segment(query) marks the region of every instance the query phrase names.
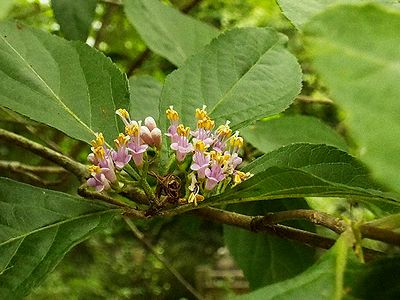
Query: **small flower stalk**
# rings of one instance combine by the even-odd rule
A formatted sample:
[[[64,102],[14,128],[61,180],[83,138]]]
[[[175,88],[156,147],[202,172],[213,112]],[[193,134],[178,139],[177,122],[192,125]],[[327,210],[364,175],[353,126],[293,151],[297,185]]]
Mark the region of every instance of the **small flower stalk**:
[[[196,205],[205,199],[205,196],[222,192],[230,185],[235,186],[250,178],[252,174],[243,172],[237,169],[242,162],[240,155],[244,142],[237,130],[234,134],[229,126],[229,120],[217,127],[208,114],[205,105],[195,110],[194,116],[196,126],[192,129],[182,123],[178,112],[171,105],[166,111],[166,116],[170,124],[167,131],[164,135],[168,138],[170,151],[175,154],[178,169],[171,172],[187,181],[185,190],[178,191],[179,196],[176,203],[188,203]],[[131,119],[126,109],[118,109],[116,112],[125,126],[125,132],[119,134],[114,141],[114,150],[106,144],[102,133],[96,134],[96,138],[91,142],[91,152],[87,158],[92,164],[89,168],[91,176],[87,181],[87,185],[99,192],[110,190],[117,190],[130,182],[132,178],[126,179],[131,173],[125,168],[134,168],[139,175],[134,179],[144,184],[144,190],[149,191],[149,186],[146,179],[149,165],[155,161],[156,154],[161,150],[163,134],[153,117],[149,116],[143,122]],[[162,178],[156,174],[157,179]],[[152,155],[145,154],[149,151]],[[149,157],[153,157],[151,163]],[[158,197],[162,197],[161,193]]]

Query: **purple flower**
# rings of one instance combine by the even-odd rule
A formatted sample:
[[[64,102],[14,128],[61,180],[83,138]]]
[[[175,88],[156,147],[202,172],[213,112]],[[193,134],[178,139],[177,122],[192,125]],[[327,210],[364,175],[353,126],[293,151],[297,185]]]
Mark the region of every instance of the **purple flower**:
[[[113,169],[105,168],[100,168],[99,166],[93,165],[89,167],[89,171],[91,172],[92,177],[87,180],[87,184],[92,187],[95,187],[98,192],[109,189],[110,188],[110,184],[116,182],[117,180],[113,167],[111,168]]]
[[[225,173],[229,174],[233,174],[237,166],[242,163],[242,158],[239,157],[237,153],[230,154],[230,153],[226,151],[225,154],[225,155],[229,155],[229,157],[227,161]]]
[[[197,171],[199,178],[205,178],[205,171],[208,167],[210,163],[210,156],[205,154],[206,145],[203,141],[199,140],[194,143],[195,147],[195,152],[193,156],[193,163],[190,168],[195,171]]]
[[[223,125],[221,125],[217,128],[216,133],[216,137],[215,141],[213,145],[213,150],[223,153],[226,147],[226,143],[227,139],[231,136],[232,132],[232,131],[229,126],[230,122],[231,121],[225,121],[227,122]]]
[[[111,153],[112,150],[108,149],[104,144],[103,146],[99,146],[96,148],[92,147],[91,149],[94,152],[88,155],[88,160],[98,167],[103,169],[104,168],[113,172],[114,174],[114,165],[112,160]],[[114,176],[108,176],[111,178],[115,178],[115,173]]]
[[[179,136],[177,132],[178,125],[179,119],[179,114],[173,108],[173,106],[170,106],[169,109],[166,110],[166,115],[169,121],[170,121],[170,125],[168,129],[168,133],[164,134],[169,137],[170,137],[171,143],[175,143],[178,142]]]
[[[139,142],[135,142],[133,139],[128,145],[128,150],[132,153],[132,157],[134,161],[137,166],[141,166],[143,163],[143,156],[146,151],[148,147],[148,145],[146,144],[142,144]]]
[[[187,137],[182,136],[178,136],[178,141],[174,143],[171,144],[171,149],[175,150],[176,152],[177,160],[179,161],[183,161],[188,153],[192,152],[193,150],[193,146],[190,142],[189,144]]]
[[[127,148],[127,144],[130,138],[129,136],[126,136],[122,133],[120,133],[117,139],[114,140],[117,151],[113,150],[111,151],[111,155],[115,165],[117,169],[121,169],[127,164],[128,164],[132,157],[129,153]]]
[[[201,140],[202,141],[208,146],[209,146],[214,142],[214,138],[211,135],[211,130],[207,130],[203,128],[199,128],[198,130],[191,132],[192,136],[197,140]]]
[[[224,152],[224,151],[226,147],[226,143],[219,139],[217,139],[213,145],[212,149],[221,153]]]
[[[177,136],[177,141],[172,143],[170,147],[174,150],[176,151],[176,156],[178,161],[183,161],[188,153],[192,152],[193,150],[193,146],[190,142],[189,144],[188,136],[190,133],[190,128],[188,127],[185,128],[181,123],[177,128],[177,132],[178,138]]]
[[[101,172],[103,173],[107,180],[113,183],[117,181],[117,179],[113,165],[112,168],[101,168]]]
[[[225,179],[225,175],[222,169],[221,165],[217,164],[219,163],[214,163],[211,167],[211,169],[209,168],[208,167],[205,171],[206,178],[207,177],[205,185],[205,189],[210,190],[214,189],[217,184],[221,181]]]
[[[128,150],[132,153],[132,157],[136,165],[137,166],[141,166],[143,163],[143,156],[146,151],[148,147],[148,145],[146,144],[142,144],[141,131],[141,122],[131,121],[130,125],[126,127],[126,131],[129,136],[130,136],[130,140],[128,144]]]
[[[208,167],[210,162],[210,157],[208,156],[203,152],[196,150],[193,156],[193,163],[190,167],[192,170],[197,171],[199,178],[205,178],[205,171]]]
[[[90,186],[95,188],[97,192],[101,192],[110,188],[110,184],[109,182],[103,173],[100,172],[100,173],[95,174],[95,175],[87,180],[87,184]]]
[[[132,155],[129,155],[128,149],[125,147],[120,147],[117,151],[113,151],[112,153],[112,157],[115,165],[117,169],[121,169],[127,164],[128,164],[132,157]]]

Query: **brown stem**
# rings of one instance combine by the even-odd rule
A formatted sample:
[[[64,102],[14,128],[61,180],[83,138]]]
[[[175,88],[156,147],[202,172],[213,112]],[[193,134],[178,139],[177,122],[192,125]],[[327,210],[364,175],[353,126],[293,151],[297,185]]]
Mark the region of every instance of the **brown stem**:
[[[78,177],[82,181],[90,175],[86,166],[82,164],[77,162],[66,156],[35,142],[32,141],[24,137],[0,128],[0,138],[13,144],[17,145],[51,161],[69,171]]]
[[[250,231],[267,233],[286,239],[296,241],[309,246],[324,249],[328,249],[334,245],[335,240],[317,234],[283,225],[266,223],[263,216],[251,216],[239,214],[234,212],[230,212],[219,209],[209,207],[205,207],[194,211],[194,214],[213,221],[242,228]],[[382,255],[384,253],[366,248],[362,248],[367,259],[372,259],[378,255]]]
[[[137,219],[145,219],[147,218],[144,213],[144,212],[133,208],[129,205],[123,202],[121,202],[105,194],[89,190],[83,185],[82,186],[78,188],[78,194],[83,197],[87,198],[100,200],[113,205],[121,207],[123,210],[123,215],[129,216],[129,217]]]
[[[156,251],[150,243],[145,238],[143,233],[139,231],[139,230],[129,218],[125,217],[123,218],[127,224],[134,235],[143,245],[146,248],[166,267],[187,290],[197,299],[204,299],[204,297],[187,281],[185,279],[165,258]]]
[[[360,229],[362,237],[380,241],[390,244],[398,246],[400,246],[400,234],[386,229],[383,229],[363,224],[365,225],[360,225]]]
[[[320,225],[330,229],[335,232],[339,234],[345,231],[346,227],[347,227],[343,220],[325,213],[313,210],[300,209],[296,210],[284,211],[279,212],[269,213],[263,217],[263,221],[262,221],[264,225],[269,225],[278,223],[290,220],[299,219],[305,219],[317,225]]]
[[[299,209],[299,210],[284,211],[272,213],[269,213],[263,217],[262,222],[266,225],[274,224],[289,220],[298,219],[304,219],[318,225],[326,227],[339,234],[345,231],[348,226],[343,220],[325,213],[312,210]],[[360,230],[362,237],[380,241],[393,245],[400,246],[400,234],[386,229],[383,229],[364,224],[360,226]]]
[[[44,187],[49,186],[53,186],[61,184],[64,180],[48,181],[43,179],[31,172],[19,168],[15,168],[11,165],[7,164],[3,164],[0,160],[0,170],[7,171],[16,174],[20,176],[22,180],[21,181],[32,184],[38,186]]]
[[[18,172],[26,172],[42,174],[43,173],[64,174],[67,172],[64,168],[52,166],[34,166],[21,163],[17,161],[8,161],[0,160],[0,168]]]

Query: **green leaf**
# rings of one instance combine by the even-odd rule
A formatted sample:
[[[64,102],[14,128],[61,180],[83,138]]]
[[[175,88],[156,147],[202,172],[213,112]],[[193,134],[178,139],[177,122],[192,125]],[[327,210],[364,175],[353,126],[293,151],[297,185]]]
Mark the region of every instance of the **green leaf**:
[[[314,16],[328,8],[334,5],[341,4],[360,3],[371,2],[375,2],[394,6],[398,5],[398,0],[373,0],[375,1],[367,0],[305,0],[301,1],[285,0],[278,0],[278,3],[283,13],[291,22],[294,25],[298,28],[300,28],[308,21]]]
[[[2,19],[6,17],[13,6],[14,2],[14,0],[4,0],[0,1],[0,19]]]
[[[400,266],[400,256],[388,257],[374,261],[370,264],[363,267],[360,272],[356,274],[359,278],[353,285],[351,294],[358,299],[400,299],[400,284],[399,286],[400,278],[399,272]]]
[[[351,239],[349,232],[345,232],[337,241],[335,245],[322,256],[316,264],[303,273],[291,279],[270,285],[248,294],[233,298],[236,300],[258,300],[279,299],[283,300],[326,299],[399,299],[400,295],[399,280],[400,256],[394,257],[379,259],[367,264],[361,264],[357,259],[351,249]]]
[[[196,108],[201,108],[203,104],[207,105],[207,111],[217,124],[223,123],[227,120],[232,121],[231,125],[237,128],[245,125],[254,120],[281,112],[288,107],[301,88],[301,70],[295,58],[283,46],[285,39],[273,29],[267,28],[242,28],[230,30],[214,40],[196,55],[188,59],[184,65],[167,77],[162,94],[160,108],[160,115],[164,115],[168,106],[173,105],[180,115],[183,123],[188,126],[193,126],[195,122],[194,113]],[[166,120],[162,127],[167,128]]]
[[[93,137],[95,132],[103,132],[108,141],[112,141],[123,128],[122,124],[116,119],[115,110],[120,107],[128,107],[128,86],[126,78],[109,59],[99,52],[79,42],[69,42],[44,32],[28,28],[21,24],[7,23],[0,23],[0,64],[1,68],[0,77],[0,105],[7,107],[32,119],[49,125],[58,129],[70,136],[85,141],[90,141]]]
[[[351,253],[351,241],[346,233],[339,238],[334,246],[322,256],[316,264],[303,273],[291,279],[270,285],[249,294],[233,298],[237,300],[249,300],[286,299],[290,300],[297,299],[330,299],[341,299],[350,289],[357,278],[354,273],[361,269],[360,263],[357,263],[353,253]]]
[[[61,31],[64,35],[66,39],[73,40],[77,40],[86,41],[91,27],[91,24],[94,18],[97,0],[77,0],[73,1],[67,0],[51,0],[52,9],[53,9],[55,17],[60,26]]]
[[[343,150],[347,150],[348,147],[342,137],[330,127],[322,122],[318,118],[296,115],[298,116],[285,116],[275,119],[265,121],[261,121],[249,127],[243,128],[240,132],[246,141],[250,143],[258,149],[266,153],[285,145],[304,142],[310,143],[331,145]]]
[[[0,178],[0,299],[18,299],[29,293],[31,289],[41,283],[47,274],[53,270],[69,249],[94,233],[104,228],[119,211],[111,206],[91,201],[58,192],[43,189],[16,182],[5,178]]]
[[[167,6],[156,0],[124,0],[125,13],[128,19],[139,33],[149,48],[154,52],[167,59],[172,63],[178,66],[182,65],[187,58],[197,52],[219,34],[216,29],[204,23],[183,14],[171,7]]]
[[[256,289],[269,284],[290,278],[300,273],[313,264],[315,251],[314,249],[294,242],[261,233],[256,233],[230,226],[224,224],[224,240],[231,254],[249,282],[251,289]],[[263,215],[269,212],[303,208],[308,207],[304,201],[299,200],[295,202],[283,201],[265,201],[253,203],[230,205],[229,210],[249,215]],[[296,222],[292,225],[309,231],[313,231],[313,226],[304,226],[303,222]]]
[[[363,200],[367,199],[375,201],[385,203],[394,209],[399,209],[400,205],[397,196],[381,192],[369,178],[367,171],[358,161],[348,154],[331,146],[306,144],[293,144],[266,154],[245,167],[244,171],[248,171],[256,175],[239,185],[220,194],[209,198],[207,203],[219,204],[261,200],[315,196],[324,197],[335,196],[339,197],[352,196]]]
[[[400,28],[400,11],[392,11],[375,5],[353,6],[348,5],[335,7],[316,17],[305,27],[306,41],[307,47],[310,51],[316,68],[335,100],[347,113],[346,121],[350,127],[350,131],[360,146],[360,159],[370,167],[374,176],[379,180],[395,190],[400,191],[400,178],[397,173],[400,168],[400,158],[398,148],[398,142],[400,138],[400,107],[399,103],[400,93],[400,33],[393,28]]]
[[[161,92],[163,85],[159,81],[152,77],[147,75],[140,76],[134,76],[129,79],[130,91],[130,109],[129,111],[132,119],[139,120],[144,120],[146,117],[151,116],[156,120],[160,119],[159,118],[159,105]]]
[[[381,218],[376,219],[366,223],[364,224],[374,227],[376,227],[389,230],[394,230],[399,231],[400,227],[400,214],[392,214]]]

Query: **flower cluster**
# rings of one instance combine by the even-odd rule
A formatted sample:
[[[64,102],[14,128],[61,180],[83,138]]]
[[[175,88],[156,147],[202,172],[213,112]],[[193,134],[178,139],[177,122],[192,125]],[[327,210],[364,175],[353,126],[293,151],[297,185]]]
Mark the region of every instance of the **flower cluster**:
[[[196,126],[194,130],[184,126],[180,121],[179,113],[171,106],[166,112],[166,116],[171,123],[166,134],[170,140],[170,148],[174,150],[180,173],[187,165],[187,183],[188,191],[187,202],[196,204],[204,199],[203,194],[213,192],[222,192],[232,181],[234,186],[250,177],[250,173],[240,172],[237,168],[243,160],[239,155],[244,141],[237,130],[234,134],[229,126],[229,121],[215,129],[215,122],[211,119],[206,111],[206,106],[195,110]],[[152,117],[147,117],[144,121],[144,125],[139,121],[131,120],[128,112],[124,109],[119,109],[115,112],[121,119],[125,126],[125,133],[121,133],[114,141],[115,149],[110,148],[106,143],[101,133],[96,134],[96,139],[91,142],[92,153],[88,154],[88,159],[92,164],[89,168],[91,176],[86,183],[100,192],[111,188],[118,191],[128,181],[123,179],[128,173],[122,171],[131,162],[130,168],[135,167],[139,176],[146,180],[149,161],[146,153],[150,148],[155,152],[160,150],[162,142],[162,134],[155,121]]]
[[[243,138],[239,136],[239,132],[232,133],[228,120],[214,131],[215,123],[209,116],[206,111],[206,105],[201,109],[196,109],[195,113],[195,117],[197,121],[196,129],[192,130],[179,123],[179,113],[171,107],[165,112],[170,124],[167,135],[170,139],[171,145],[171,149],[175,151],[177,160],[180,162],[184,161],[187,155],[192,155],[192,160],[190,168],[194,172],[191,176],[191,180],[189,202],[203,199],[199,194],[201,185],[203,182],[205,191],[213,191],[219,183],[228,183],[232,180],[235,185],[249,178],[252,174],[242,172],[236,169],[243,159],[239,157],[239,152],[243,145]]]
[[[140,121],[131,120],[128,112],[124,109],[117,109],[116,114],[120,116],[125,126],[125,134],[121,133],[114,141],[116,150],[107,147],[103,135],[100,133],[96,134],[96,139],[91,142],[91,148],[92,152],[88,156],[88,160],[93,164],[89,168],[92,177],[87,180],[88,185],[95,188],[99,192],[109,189],[111,187],[117,188],[119,185],[116,174],[123,169],[132,159],[137,167],[141,167],[144,160],[144,154],[149,147],[161,148],[161,131],[157,126],[155,120],[151,117],[147,117],[144,122],[144,126],[142,126]]]

